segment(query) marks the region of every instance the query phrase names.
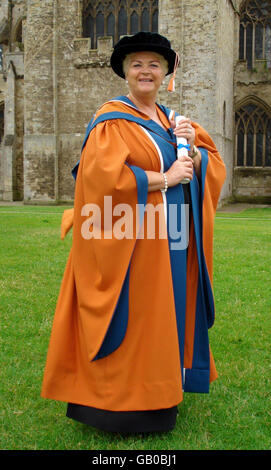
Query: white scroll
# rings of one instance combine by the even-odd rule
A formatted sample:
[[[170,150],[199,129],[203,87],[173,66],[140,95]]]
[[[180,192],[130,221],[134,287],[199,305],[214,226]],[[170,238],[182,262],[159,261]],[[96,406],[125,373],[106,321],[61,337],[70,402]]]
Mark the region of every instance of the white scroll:
[[[188,156],[187,139],[179,137],[177,137],[177,158],[179,158],[182,156]],[[175,122],[176,120],[176,127],[180,122],[180,121],[184,119],[186,117],[182,116],[176,116]],[[185,178],[180,182],[183,184],[191,183],[189,178]]]

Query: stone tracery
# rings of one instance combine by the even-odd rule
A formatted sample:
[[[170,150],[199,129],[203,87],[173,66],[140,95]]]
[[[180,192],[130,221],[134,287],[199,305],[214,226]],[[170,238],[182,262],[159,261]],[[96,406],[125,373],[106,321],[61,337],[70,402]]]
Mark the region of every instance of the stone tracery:
[[[260,1],[258,0],[248,0],[243,3],[240,14],[239,54],[239,60],[246,60],[248,69],[252,69],[255,68],[256,60],[266,60],[266,64],[267,68],[271,68],[271,0]]]
[[[265,107],[260,103],[252,99],[246,101],[236,112],[235,116],[236,126],[236,140],[235,163],[236,166],[259,167],[264,167],[271,166],[271,115]]]
[[[83,36],[91,38],[91,48],[94,49],[97,47],[97,38],[105,36],[112,36],[114,44],[121,36],[127,34],[134,34],[140,30],[158,32],[158,0],[106,0],[102,1],[98,0],[85,0],[83,3]]]

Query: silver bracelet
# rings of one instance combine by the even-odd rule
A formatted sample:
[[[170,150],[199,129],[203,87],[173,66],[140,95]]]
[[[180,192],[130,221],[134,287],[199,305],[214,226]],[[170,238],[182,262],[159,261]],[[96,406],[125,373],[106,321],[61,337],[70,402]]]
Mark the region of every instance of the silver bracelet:
[[[168,188],[168,182],[167,177],[165,173],[162,173],[164,180],[164,187],[163,191],[166,192]]]

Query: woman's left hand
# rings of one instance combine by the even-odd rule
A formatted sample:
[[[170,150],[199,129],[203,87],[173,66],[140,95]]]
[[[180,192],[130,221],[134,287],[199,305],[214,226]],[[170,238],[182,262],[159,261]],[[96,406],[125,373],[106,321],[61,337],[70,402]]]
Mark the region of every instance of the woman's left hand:
[[[176,136],[177,137],[181,137],[186,139],[188,144],[190,145],[190,149],[188,152],[188,156],[192,155],[193,153],[193,149],[195,141],[195,130],[191,123],[190,119],[185,117],[179,124],[177,127],[175,121],[170,121],[172,129],[173,128],[173,132]],[[201,176],[201,153],[199,149],[198,150],[197,148],[198,152],[196,156],[192,158],[194,169],[199,180]]]
[[[195,140],[195,130],[193,126],[191,124],[191,120],[188,118],[184,118],[176,127],[176,125],[175,121],[170,121],[171,125],[171,126],[174,130],[173,132],[176,136],[177,137],[181,137],[186,139],[188,144],[190,145],[190,150],[188,154],[193,152],[193,148]]]

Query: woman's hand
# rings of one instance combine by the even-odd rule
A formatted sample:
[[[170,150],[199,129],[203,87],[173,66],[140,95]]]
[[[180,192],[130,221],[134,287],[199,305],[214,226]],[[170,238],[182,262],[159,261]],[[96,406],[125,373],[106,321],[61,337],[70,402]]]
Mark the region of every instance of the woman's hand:
[[[195,139],[195,130],[191,123],[191,121],[189,118],[185,118],[181,121],[177,127],[175,121],[170,121],[171,125],[171,126],[174,130],[173,132],[176,136],[177,137],[181,137],[186,139],[188,144],[190,145],[190,149],[188,152],[188,156],[193,154],[193,150]],[[201,176],[201,153],[198,148],[198,153],[192,160],[197,177],[200,178]]]
[[[184,156],[175,161],[171,166],[167,172],[165,172],[167,177],[168,187],[174,186],[180,183],[184,178],[188,178],[191,180],[193,177],[193,162],[191,158],[186,156]],[[153,171],[145,171],[148,179],[148,191],[150,192],[159,190],[163,190],[165,186],[165,181],[162,173]]]
[[[170,121],[171,125],[171,126],[174,130],[173,132],[177,138],[178,137],[185,138],[190,146],[190,151],[187,153],[193,153],[193,148],[195,140],[195,130],[193,126],[191,124],[191,120],[188,118],[184,118],[176,127],[176,125],[175,121]]]
[[[193,162],[191,158],[186,156],[182,156],[182,157],[178,159],[174,162],[166,173],[165,173],[167,177],[169,187],[174,186],[180,183],[184,178],[189,178],[191,181],[193,177]]]

